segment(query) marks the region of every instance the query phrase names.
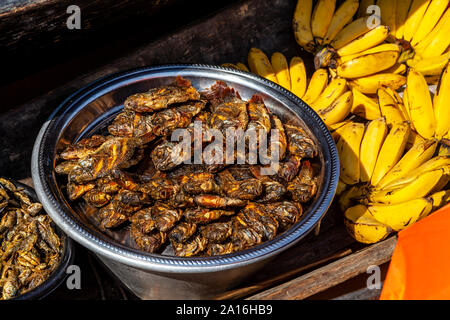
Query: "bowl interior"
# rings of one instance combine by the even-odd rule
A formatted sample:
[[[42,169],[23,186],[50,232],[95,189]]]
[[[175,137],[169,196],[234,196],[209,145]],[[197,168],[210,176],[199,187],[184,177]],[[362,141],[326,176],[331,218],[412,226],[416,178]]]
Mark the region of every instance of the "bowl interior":
[[[103,246],[122,255],[130,255],[136,258],[154,262],[179,261],[184,259],[184,264],[195,261],[224,259],[228,256],[233,262],[249,254],[254,257],[288,247],[306,235],[323,216],[331,202],[335,192],[339,170],[336,150],[330,134],[321,120],[305,103],[289,92],[274,83],[248,73],[219,67],[205,66],[164,66],[134,70],[102,79],[81,90],[65,101],[52,116],[41,138],[37,142],[39,149],[39,185],[44,188],[43,196],[50,199],[51,208],[49,212],[69,235],[75,233],[84,235],[75,239],[85,239],[95,246]],[[190,80],[196,89],[201,90],[208,88],[218,80],[224,81],[231,87],[237,90],[244,100],[249,100],[254,93],[260,95],[271,112],[279,116],[283,123],[300,124],[315,140],[320,150],[319,159],[321,166],[319,191],[311,205],[305,211],[301,220],[295,225],[272,240],[245,251],[218,257],[190,258],[165,257],[161,255],[145,253],[128,247],[126,232],[110,232],[106,234],[97,229],[80,203],[73,204],[69,202],[62,187],[66,184],[54,172],[57,155],[67,142],[72,143],[96,133],[105,132],[106,127],[123,107],[123,102],[129,95],[147,90],[154,87],[171,84],[178,75]]]

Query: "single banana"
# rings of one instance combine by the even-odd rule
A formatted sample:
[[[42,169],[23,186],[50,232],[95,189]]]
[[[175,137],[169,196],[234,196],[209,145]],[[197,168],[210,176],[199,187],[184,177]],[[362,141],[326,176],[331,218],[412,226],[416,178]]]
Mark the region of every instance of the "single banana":
[[[236,65],[238,69],[242,70],[243,71],[250,72],[247,66],[244,64],[240,62],[239,61]]]
[[[394,99],[397,104],[399,111],[401,112],[402,118],[408,121],[412,121],[411,120],[409,116],[409,111],[407,111],[402,98],[398,93],[398,92],[389,87],[384,87],[386,93],[387,93]]]
[[[407,79],[407,86],[408,102],[412,121],[417,132],[424,138],[429,139],[433,137],[436,129],[436,124],[432,102],[428,86],[423,75],[413,69],[411,69],[408,74]]]
[[[338,63],[343,63],[351,60],[358,57],[375,53],[377,53],[389,51],[394,51],[399,53],[401,52],[401,48],[398,44],[392,43],[383,43],[383,44],[373,47],[362,52],[350,55],[346,55],[338,58]]]
[[[411,41],[418,28],[431,0],[413,0],[411,4],[409,12],[405,22],[404,29],[403,38],[407,41]]]
[[[388,26],[390,29],[390,34],[394,36],[395,36],[396,32],[396,19],[397,1],[399,0],[378,0],[376,5],[380,8],[381,20],[381,24]]]
[[[370,182],[377,160],[380,151],[387,134],[388,130],[385,118],[383,117],[371,121],[368,125],[365,132],[361,145],[360,154],[360,182]]]
[[[357,115],[362,118],[369,120],[373,120],[377,119],[381,117],[381,112],[378,103],[374,100],[368,97],[362,93],[355,87],[352,88],[353,98],[353,104],[351,109],[351,113]]]
[[[374,203],[391,204],[397,204],[409,201],[419,197],[424,197],[431,193],[445,174],[445,170],[441,168],[433,171],[427,172],[421,175],[415,180],[401,188],[391,189],[385,189],[373,192],[369,194],[367,198],[370,202]]]
[[[450,190],[442,190],[431,195],[429,198],[432,202],[433,206],[433,211],[434,211],[444,206],[450,202]]]
[[[450,129],[450,68],[448,63],[441,76],[438,87],[434,96],[433,103],[436,122],[436,136],[439,140],[448,133]]]
[[[342,121],[347,117],[350,112],[353,100],[353,96],[351,91],[348,91],[342,95],[333,102],[330,106],[323,109],[318,110],[317,112],[327,126],[338,123]]]
[[[328,73],[326,69],[320,68],[315,71],[310,80],[309,83],[307,90],[305,94],[302,98],[307,104],[310,104],[314,102],[320,95],[328,84]]]
[[[407,120],[410,121],[410,125],[412,130],[415,130],[415,128],[411,118],[410,108],[409,104],[408,95],[407,90],[408,92],[408,88],[406,87],[403,93],[403,98],[402,96],[403,101],[404,109],[407,114]]]
[[[405,64],[401,63],[396,63],[395,65],[390,68],[387,69],[383,72],[387,73],[391,73],[403,75],[405,74],[407,70],[407,66]]]
[[[356,205],[356,206],[349,208],[345,211],[344,218],[344,223],[349,234],[357,241],[361,243],[368,244],[379,242],[385,239],[392,231],[389,227],[375,220],[368,210],[366,206],[362,205]]]
[[[399,56],[399,52],[395,51],[385,51],[383,52],[375,53],[361,56],[341,64],[337,65],[337,72],[338,76],[351,79],[354,78],[358,78],[371,75],[380,72],[389,68],[396,64]]]
[[[340,49],[351,42],[367,33],[370,29],[367,22],[368,17],[362,17],[350,23],[341,30],[330,44],[336,50]]]
[[[279,52],[276,52],[272,54],[271,59],[271,63],[275,72],[278,83],[286,89],[290,91],[291,89],[291,82],[288,64],[286,58],[283,54]]]
[[[251,48],[248,55],[248,63],[251,71],[256,74],[267,79],[276,83],[278,83],[275,73],[271,64],[268,58],[264,52],[259,49],[255,48]]]
[[[293,57],[290,62],[289,71],[290,69],[291,88],[291,92],[298,96],[299,98],[303,97],[306,91],[307,85],[307,78],[305,66],[304,61],[299,57]]]
[[[314,8],[313,13],[311,19],[311,26],[312,32],[314,39],[319,45],[322,44],[332,20],[336,5],[336,0],[319,0]]]
[[[398,179],[402,178],[420,166],[427,161],[431,159],[436,149],[438,144],[436,139],[432,139],[430,140],[426,140],[413,146],[400,160],[383,178],[375,187],[381,189],[387,186]]]
[[[375,220],[389,227],[395,231],[400,231],[413,224],[421,218],[429,214],[432,209],[432,203],[431,199],[420,198],[394,205],[371,205],[367,207],[370,214]]]
[[[340,196],[338,201],[339,207],[343,213],[347,210],[347,209],[361,201],[366,198],[367,192],[367,188],[363,186],[359,185],[354,185],[344,191]]]
[[[409,150],[418,144],[422,143],[422,142],[426,141],[426,140],[414,131],[411,130],[408,140],[405,150]]]
[[[375,4],[376,1],[374,0],[361,0],[360,3],[358,12],[357,16],[358,18],[363,17],[365,17],[370,14],[367,12],[369,7]]]
[[[381,112],[381,113],[386,119],[388,126],[391,127],[396,124],[400,124],[406,120],[403,116],[394,97],[389,94],[385,88],[379,88],[377,94],[378,100]]]
[[[396,90],[403,86],[406,82],[406,77],[398,74],[392,73],[380,73],[368,76],[354,79],[350,82],[351,86],[355,87],[360,91],[365,94],[376,94],[378,89],[382,87],[389,87]]]
[[[444,12],[447,8],[450,2],[450,0],[432,0],[429,5],[423,17],[420,22],[419,26],[413,36],[411,43],[414,46],[418,44],[422,40],[431,32],[438,22]]]
[[[341,165],[340,168],[340,178],[344,183],[352,185],[358,183],[360,179],[360,168],[359,159],[361,142],[364,134],[365,128],[364,124],[360,123],[351,123],[343,128],[341,135],[337,143],[337,148],[339,155]]]
[[[412,0],[397,0],[396,15],[396,32],[395,34],[397,39],[402,39],[403,37],[404,27],[408,13]]]
[[[403,154],[406,144],[408,140],[410,129],[408,122],[401,123],[403,124],[394,125],[390,132],[388,134],[382,146],[372,175],[371,182],[371,186],[376,186],[381,180],[395,165],[399,160]]]
[[[232,63],[224,63],[220,66],[224,67],[231,68],[239,70],[239,68],[237,67],[238,66]]]
[[[435,76],[440,75],[447,64],[450,58],[450,52],[442,55],[426,58],[422,60],[416,61],[412,61],[408,60],[407,62],[410,67],[412,67],[423,75],[426,76]]]
[[[418,44],[414,47],[415,53],[424,59],[435,56],[439,56],[443,54],[450,45],[450,37],[448,36],[450,32],[450,10],[447,10],[433,30],[429,34],[429,35]]]
[[[294,35],[297,43],[301,46],[306,50],[310,52],[314,52],[315,46],[311,28],[311,18],[313,2],[312,0],[298,0],[295,10],[293,20],[293,25]]]
[[[351,120],[344,120],[344,121],[329,125],[327,125],[328,130],[332,133],[337,130],[350,123],[351,123]]]
[[[339,97],[345,92],[347,91],[347,82],[345,79],[337,78],[330,81],[328,85],[320,95],[311,105],[312,108],[317,111],[325,108],[329,106]]]
[[[329,44],[344,27],[344,26],[350,22],[357,11],[359,6],[359,0],[345,0],[339,7],[334,14],[324,39],[323,44]]]
[[[383,188],[388,189],[398,189],[403,187],[411,183],[416,180],[425,173],[444,168],[447,168],[444,170],[449,170],[450,166],[450,155],[444,155],[442,156],[438,156],[431,159],[426,162],[416,169],[409,173],[405,176],[390,183]]]
[[[359,53],[375,46],[383,42],[388,37],[389,33],[389,27],[381,25],[371,30],[338,50],[337,51],[338,55],[342,56]]]

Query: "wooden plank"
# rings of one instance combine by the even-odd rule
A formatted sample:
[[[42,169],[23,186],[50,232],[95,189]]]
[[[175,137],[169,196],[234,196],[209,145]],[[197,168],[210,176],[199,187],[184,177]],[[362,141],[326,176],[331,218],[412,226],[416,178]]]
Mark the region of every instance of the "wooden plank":
[[[381,289],[375,289],[361,288],[361,289],[351,292],[348,293],[333,299],[331,300],[378,300],[380,296],[381,292]],[[383,283],[382,281],[381,286],[382,288],[384,281]]]
[[[247,299],[252,300],[284,300],[303,299],[323,291],[367,271],[368,266],[375,265],[380,265],[390,260],[397,240],[397,237],[392,237],[382,242],[378,243],[323,267],[285,283],[252,296]]]

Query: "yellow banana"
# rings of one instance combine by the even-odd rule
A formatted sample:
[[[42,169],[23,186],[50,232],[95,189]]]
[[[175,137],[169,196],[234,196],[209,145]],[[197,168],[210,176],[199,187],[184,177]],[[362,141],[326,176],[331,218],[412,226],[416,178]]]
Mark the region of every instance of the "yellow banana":
[[[325,108],[329,106],[339,97],[345,92],[347,91],[347,83],[345,79],[337,78],[333,79],[320,95],[311,105],[312,108],[317,111]]]
[[[236,65],[238,69],[239,69],[243,71],[250,72],[246,65],[240,62],[239,61]]]
[[[415,53],[423,58],[427,58],[435,56],[439,56],[443,54],[450,45],[450,37],[448,36],[450,32],[450,10],[447,10],[433,30],[429,34],[429,35],[418,44],[414,47]]]
[[[436,186],[444,175],[445,173],[443,168],[424,173],[415,180],[401,188],[391,189],[385,189],[373,192],[366,198],[371,202],[375,203],[392,204],[397,204],[409,201],[419,197],[424,197],[431,193]]]
[[[314,39],[318,44],[322,44],[332,20],[336,5],[336,0],[318,0],[317,4],[315,5],[311,19],[311,26],[312,32]]]
[[[436,122],[436,136],[439,140],[448,133],[450,129],[450,68],[448,63],[442,74],[439,83],[439,85],[436,91],[433,102]]]
[[[433,206],[433,211],[438,209],[442,207],[450,202],[450,190],[444,190],[435,193],[429,196],[429,198],[432,202]]]
[[[344,120],[344,121],[329,125],[327,125],[328,130],[332,133],[337,130],[350,123],[351,123],[351,120]]]
[[[302,98],[307,104],[310,104],[314,102],[320,95],[328,84],[328,73],[326,69],[320,68],[315,71],[310,80],[307,90],[305,94]]]
[[[426,162],[416,169],[409,173],[405,176],[390,183],[383,188],[388,189],[398,189],[403,187],[409,184],[418,179],[422,174],[436,170],[440,169],[445,168],[445,170],[449,170],[450,166],[450,156],[446,155],[442,156],[438,156],[431,159]]]
[[[404,31],[403,38],[407,41],[411,41],[418,28],[431,0],[413,0],[404,26]]]
[[[423,75],[428,76],[440,75],[447,64],[450,58],[450,52],[439,56],[429,57],[419,61],[412,61],[408,60],[407,62],[410,67],[412,67]]]
[[[251,48],[248,55],[248,62],[250,69],[253,73],[257,74],[273,82],[278,83],[275,73],[271,64],[268,58],[264,52],[259,49],[255,48]]]
[[[384,240],[392,231],[389,227],[375,220],[368,210],[366,206],[362,205],[356,205],[356,206],[349,208],[345,211],[344,218],[344,222],[347,230],[350,235],[356,240],[361,243],[370,244],[378,242]]]
[[[360,3],[358,12],[357,16],[358,18],[362,17],[366,17],[368,14],[367,9],[368,11],[368,7],[375,4],[375,0],[361,0]]]
[[[394,97],[393,97],[387,92],[385,88],[379,88],[377,94],[378,100],[381,112],[381,113],[386,119],[386,121],[389,127],[392,127],[393,125],[401,123],[406,120],[403,116]]]
[[[341,135],[337,143],[337,147],[340,159],[341,166],[340,167],[340,178],[344,183],[352,185],[358,183],[360,178],[360,163],[359,165],[360,148],[365,129],[364,124],[360,123],[351,123],[343,128]]]
[[[411,118],[410,108],[408,98],[408,92],[407,94],[408,88],[406,87],[403,93],[403,101],[404,109],[407,114],[407,120],[410,121],[410,125],[412,130],[415,130],[415,128]]]
[[[347,186],[347,185],[340,180],[339,179],[336,191],[336,195],[340,195],[346,190]]]
[[[283,54],[279,52],[276,52],[272,54],[271,59],[271,63],[275,72],[278,83],[286,89],[291,91],[291,82],[288,64],[286,58]]]
[[[410,149],[418,144],[423,142],[426,141],[426,140],[414,131],[411,130],[405,150],[406,148],[406,150],[410,150]]]
[[[220,66],[229,68],[238,69],[239,71],[239,68],[237,67],[238,66],[232,63],[224,63]]]
[[[359,0],[345,0],[339,7],[334,14],[324,39],[323,44],[329,44],[344,27],[348,23],[353,20],[351,19],[357,11],[359,6]]]
[[[381,23],[389,27],[391,35],[395,36],[396,32],[396,19],[397,1],[399,0],[378,0],[377,5],[380,9],[381,19]]]
[[[357,39],[353,41],[341,48],[337,52],[339,56],[341,56],[358,53],[364,51],[381,43],[388,37],[389,33],[389,27],[385,26],[378,26],[363,35]]]
[[[349,83],[363,93],[368,94],[376,94],[378,89],[382,87],[389,87],[396,90],[403,86],[406,82],[406,77],[398,74],[390,73],[380,73],[368,76],[354,79]]]
[[[449,0],[432,0],[429,5],[423,17],[420,22],[419,26],[413,36],[411,43],[414,46],[418,44],[422,40],[431,32],[438,22],[444,12],[447,8],[450,2]]]
[[[317,112],[322,119],[326,125],[330,125],[338,123],[344,120],[350,112],[353,100],[352,92],[348,91],[342,95],[333,102],[330,106],[323,109],[318,110]]]
[[[330,44],[336,50],[340,49],[351,42],[370,31],[367,21],[368,17],[362,17],[350,23],[341,30]]]
[[[401,114],[402,118],[408,121],[411,121],[409,115],[409,111],[407,111],[402,99],[398,93],[398,92],[389,87],[384,87],[386,93],[387,93],[394,99],[397,104],[399,110]]]
[[[413,146],[400,160],[383,178],[375,187],[381,189],[387,186],[398,179],[401,179],[409,173],[417,168],[427,161],[431,159],[437,147],[437,139],[433,139],[429,140],[426,140]]]
[[[408,13],[412,0],[397,0],[396,15],[396,32],[395,34],[397,39],[402,39],[406,20]]]
[[[301,99],[305,93],[307,86],[307,77],[306,72],[305,65],[303,61],[300,57],[293,57],[290,62],[290,67],[291,91]]]
[[[311,28],[311,18],[313,2],[312,0],[298,0],[295,10],[293,20],[293,25],[294,35],[297,43],[301,46],[306,50],[310,52],[314,52],[315,46]]]
[[[354,185],[344,191],[339,198],[338,203],[340,208],[342,212],[344,212],[349,208],[354,205],[358,202],[363,200],[367,194],[367,188],[363,186],[359,185]]]
[[[389,51],[395,51],[399,53],[401,52],[401,49],[399,45],[394,43],[386,43],[379,45],[366,50],[362,52],[350,55],[346,55],[338,58],[338,63],[343,63],[358,57],[375,53],[377,53]]]
[[[404,151],[408,138],[410,130],[408,122],[406,122],[401,124],[395,125],[393,127],[386,137],[382,146],[372,175],[371,182],[371,186],[376,186],[381,180],[395,165],[401,157]]]
[[[381,112],[378,103],[372,99],[361,93],[356,87],[352,88],[353,98],[353,104],[350,112],[361,117],[368,120],[373,120],[377,119],[381,117]]]
[[[370,214],[374,219],[396,231],[399,231],[404,229],[430,213],[432,209],[432,202],[430,199],[421,198],[394,205],[371,205],[367,207]]]
[[[436,129],[436,124],[432,102],[428,86],[422,74],[412,69],[408,72],[407,81],[407,87],[408,101],[411,119],[414,124],[415,129],[423,138],[429,139],[433,137]]]
[[[391,73],[403,75],[405,74],[407,70],[407,66],[405,64],[401,63],[396,63],[395,65],[390,68],[387,69],[383,72],[387,73]]]
[[[393,66],[397,61],[399,56],[399,52],[395,51],[386,51],[382,52],[376,53],[360,56],[337,66],[337,72],[338,76],[346,78],[358,78],[374,74],[380,72]]]
[[[367,127],[361,144],[360,155],[360,182],[370,182],[376,163],[379,153],[387,134],[388,130],[385,118],[380,118],[370,121]]]

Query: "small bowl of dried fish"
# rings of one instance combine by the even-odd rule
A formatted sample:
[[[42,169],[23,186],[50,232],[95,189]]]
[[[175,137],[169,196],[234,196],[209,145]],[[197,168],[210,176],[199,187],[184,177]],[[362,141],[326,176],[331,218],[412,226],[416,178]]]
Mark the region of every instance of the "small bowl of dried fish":
[[[72,260],[73,254],[72,242],[54,225],[50,217],[42,210],[42,206],[38,201],[34,190],[25,184],[6,178],[0,178],[0,235],[1,241],[0,248],[1,270],[0,278],[1,300],[29,300],[42,299],[59,286],[66,276],[66,269]]]
[[[274,83],[249,73],[214,66],[194,65],[171,65],[138,69],[100,79],[77,92],[60,105],[40,131],[33,150],[32,173],[38,197],[52,218],[69,236],[97,254],[100,260],[137,295],[142,298],[179,299],[211,298],[238,283],[306,236],[323,218],[334,196],[339,174],[338,157],[331,135],[318,115],[297,97]]]

